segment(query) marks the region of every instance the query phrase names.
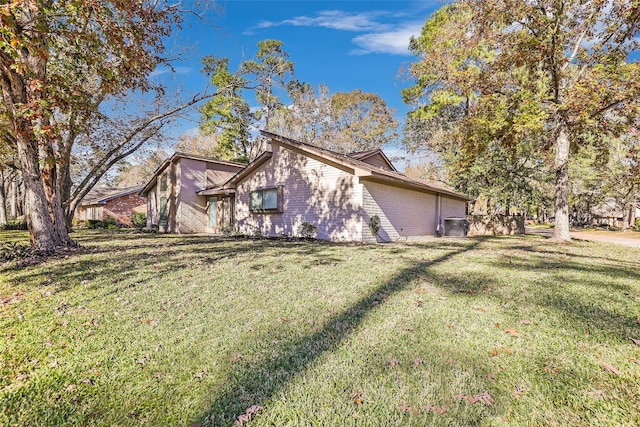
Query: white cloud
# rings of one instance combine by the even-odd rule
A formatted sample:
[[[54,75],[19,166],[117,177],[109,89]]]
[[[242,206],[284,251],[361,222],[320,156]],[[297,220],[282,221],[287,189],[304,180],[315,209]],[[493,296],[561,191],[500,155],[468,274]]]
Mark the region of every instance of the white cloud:
[[[155,77],[171,73],[180,74],[187,74],[191,72],[193,68],[189,67],[182,67],[178,66],[180,67],[162,67],[164,68],[154,70],[150,75],[150,77]]]
[[[405,54],[410,54],[408,49],[411,36],[419,36],[423,25],[422,21],[421,22],[405,23],[403,26],[390,31],[365,34],[355,37],[352,41],[359,48],[351,51],[351,54],[360,55],[370,53]]]
[[[389,14],[388,13],[378,11],[368,12],[352,13],[336,10],[318,12],[317,16],[313,17],[307,16],[300,16],[280,21],[263,21],[258,24],[257,28],[269,28],[287,25],[306,27],[320,27],[346,31],[354,31],[358,32],[375,30],[378,31],[390,28],[389,25],[380,22],[376,19]]]

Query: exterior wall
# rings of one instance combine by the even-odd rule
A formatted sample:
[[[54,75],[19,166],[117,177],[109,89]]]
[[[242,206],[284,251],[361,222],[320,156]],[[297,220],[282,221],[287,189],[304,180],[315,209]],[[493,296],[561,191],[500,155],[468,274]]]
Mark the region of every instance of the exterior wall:
[[[140,196],[136,193],[132,193],[127,195],[110,200],[108,200],[104,206],[103,213],[103,219],[107,216],[111,216],[115,217],[118,223],[129,226],[132,226],[132,218],[135,208],[146,205],[146,198]]]
[[[198,196],[195,192],[205,189],[207,184],[207,163],[191,159],[182,158],[178,163],[179,164],[178,173],[176,177],[176,223],[175,232],[180,233],[194,233],[205,232],[207,228],[207,198],[203,196]]]
[[[74,214],[74,218],[81,221],[90,220],[103,220],[103,209],[102,205],[90,205],[88,206],[79,206],[76,210]]]
[[[308,222],[318,227],[317,238],[338,241],[362,241],[362,219],[365,213],[362,206],[362,185],[354,175],[285,147],[272,141],[272,158],[237,185],[236,200],[236,222],[238,231],[247,234],[260,233],[267,236],[275,236],[283,234],[297,236],[301,223]],[[249,199],[251,191],[282,186],[282,213],[254,213],[249,210]]]
[[[367,163],[385,170],[391,171],[394,170],[390,168],[387,162],[383,157],[383,156],[379,154],[375,154],[375,155],[369,157],[365,159],[362,159],[363,162]]]
[[[158,185],[156,181],[156,184],[148,191],[147,196],[147,228],[151,229],[159,225],[159,206]]]
[[[375,242],[376,238],[370,231],[368,225],[370,218],[374,215],[379,215],[381,226],[378,235],[378,241],[393,241],[403,237],[409,238],[423,236],[432,236],[436,234],[437,217],[436,208],[436,195],[412,190],[399,188],[379,183],[365,182],[363,199],[366,213],[363,231],[363,240],[367,242]],[[461,202],[464,208],[464,202]]]
[[[238,172],[242,168],[221,164],[215,164],[209,163],[206,167],[206,188],[209,188],[224,184]]]
[[[466,201],[449,197],[442,195],[441,201],[442,203],[442,212],[441,210],[442,219],[449,218],[466,218]]]

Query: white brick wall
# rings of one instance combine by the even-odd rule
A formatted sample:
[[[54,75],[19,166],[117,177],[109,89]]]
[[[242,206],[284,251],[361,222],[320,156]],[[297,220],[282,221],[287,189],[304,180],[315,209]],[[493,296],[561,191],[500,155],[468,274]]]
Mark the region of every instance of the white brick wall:
[[[298,235],[298,227],[304,222],[313,223],[318,229],[317,238],[338,241],[360,241],[362,237],[362,219],[364,212],[362,205],[362,186],[354,175],[310,157],[298,153],[273,141],[271,158],[238,185],[236,197],[236,220],[239,231],[248,234],[252,234],[258,231],[267,236],[288,235]],[[249,211],[249,195],[252,190],[277,187],[283,187],[283,213],[254,213]]]
[[[366,212],[363,235],[363,240],[368,242],[376,240],[369,230],[369,219],[374,215],[378,215],[381,221],[381,227],[378,234],[381,241],[394,241],[401,237],[409,237],[428,236],[436,234],[436,194],[429,194],[411,190],[398,188],[378,183],[364,182],[364,207]],[[464,209],[464,202],[461,203]]]

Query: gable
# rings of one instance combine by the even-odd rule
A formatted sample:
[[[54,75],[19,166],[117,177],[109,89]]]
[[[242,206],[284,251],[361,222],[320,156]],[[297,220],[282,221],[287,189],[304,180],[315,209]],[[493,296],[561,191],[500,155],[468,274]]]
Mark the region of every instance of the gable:
[[[396,171],[384,156],[380,153],[375,153],[375,154],[365,158],[361,159],[360,160],[373,166],[386,170],[391,171]]]

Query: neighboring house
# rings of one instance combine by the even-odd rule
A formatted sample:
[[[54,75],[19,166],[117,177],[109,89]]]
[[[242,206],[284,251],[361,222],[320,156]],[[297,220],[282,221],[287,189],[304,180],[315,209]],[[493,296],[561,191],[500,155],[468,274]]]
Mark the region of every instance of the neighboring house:
[[[114,218],[119,225],[132,226],[132,218],[135,213],[146,211],[147,200],[138,194],[143,187],[139,186],[126,188],[117,188],[97,187],[91,190],[81,201],[76,209],[74,216],[76,220],[84,221],[89,220],[103,221],[108,217]]]
[[[625,226],[625,218],[631,227],[634,226],[636,218],[640,217],[640,203],[636,202],[623,212],[623,209],[619,203],[613,198],[609,197],[601,204],[592,209],[593,219],[594,225],[607,225],[611,227],[621,228]]]
[[[465,217],[468,196],[429,182],[408,177],[398,172],[380,149],[343,155],[266,132],[262,132],[271,142],[271,151],[264,153],[224,183],[207,187],[197,195],[209,197],[210,203],[228,203],[234,212],[228,223],[241,233],[271,236],[298,235],[303,222],[316,226],[318,239],[361,242],[384,241],[436,235],[442,230],[443,220],[448,217]],[[373,215],[378,216],[381,225],[377,239],[370,230],[369,223]]]
[[[222,231],[225,225],[233,222],[234,207],[232,197],[222,195],[216,199],[196,194],[204,189],[220,185],[226,182],[246,165],[182,153],[175,153],[158,168],[151,179],[139,193],[147,198],[147,228],[157,228],[161,232],[184,233],[217,232]]]

